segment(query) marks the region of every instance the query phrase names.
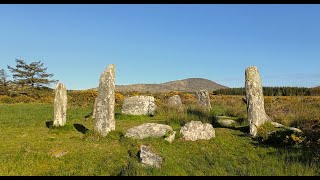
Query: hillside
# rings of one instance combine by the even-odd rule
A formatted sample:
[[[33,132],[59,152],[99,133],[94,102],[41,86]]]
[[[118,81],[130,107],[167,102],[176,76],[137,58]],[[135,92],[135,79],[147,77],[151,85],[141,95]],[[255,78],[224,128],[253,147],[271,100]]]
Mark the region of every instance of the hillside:
[[[174,91],[191,92],[195,92],[204,89],[208,89],[206,90],[210,91],[218,89],[227,88],[227,87],[216,83],[210,80],[201,78],[189,78],[187,79],[179,80],[167,82],[159,84],[143,84],[123,85],[117,85],[116,87],[116,91],[123,92],[127,91],[131,91],[146,92],[146,91],[153,92],[165,92]]]

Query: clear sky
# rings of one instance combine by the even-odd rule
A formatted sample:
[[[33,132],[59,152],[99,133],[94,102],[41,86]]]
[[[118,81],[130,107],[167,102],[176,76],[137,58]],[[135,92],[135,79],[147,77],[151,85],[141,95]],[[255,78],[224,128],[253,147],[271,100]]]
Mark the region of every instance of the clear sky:
[[[15,58],[20,58],[29,63],[33,61],[42,61],[55,78],[66,84],[69,89],[85,89],[97,87],[99,76],[109,64],[113,63],[116,67],[116,84],[151,83],[157,83],[193,77],[205,78],[230,87],[244,87],[244,72],[246,67],[256,65],[260,72],[264,86],[302,86],[311,87],[320,85],[320,5],[226,5],[212,4],[202,5],[198,4],[182,5],[141,5],[137,4],[127,5],[87,5],[34,5],[30,4],[22,5],[10,5],[0,4],[0,68],[4,68],[8,65],[15,66]]]

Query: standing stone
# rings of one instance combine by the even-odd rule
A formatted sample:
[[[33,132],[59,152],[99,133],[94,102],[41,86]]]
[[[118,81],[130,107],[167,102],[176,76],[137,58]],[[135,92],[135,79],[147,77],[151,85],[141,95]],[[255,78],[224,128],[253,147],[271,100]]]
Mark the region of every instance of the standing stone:
[[[202,106],[203,107],[207,110],[210,111],[212,107],[211,106],[209,94],[208,90],[201,90],[195,94],[197,94],[197,99],[198,105]]]
[[[113,64],[111,64],[102,74],[100,78],[98,93],[97,101],[96,103],[95,122],[94,131],[99,133],[99,134],[103,136],[107,136],[107,135],[110,131],[115,130],[115,117],[114,113],[115,103],[115,69]]]
[[[92,117],[95,118],[96,110],[97,102],[97,98],[95,98],[94,107],[94,108],[93,112]]]
[[[261,80],[260,77],[257,67],[253,66],[246,68],[245,75],[245,82],[246,96],[247,106],[248,120],[250,124],[250,133],[253,137],[257,135],[257,128],[262,125],[267,121],[270,121],[270,119],[266,113],[265,111],[264,104],[264,99]]]
[[[181,107],[182,106],[182,102],[180,96],[179,95],[175,95],[171,97],[168,99],[168,106],[173,107]]]
[[[66,122],[67,108],[67,90],[64,84],[60,83],[58,83],[55,90],[54,109],[54,119],[53,126],[57,127],[64,126]]]
[[[134,97],[129,97],[125,99],[122,108],[122,112],[123,114],[134,115],[154,115],[155,110],[156,108],[155,101],[154,97],[150,96],[132,96]]]

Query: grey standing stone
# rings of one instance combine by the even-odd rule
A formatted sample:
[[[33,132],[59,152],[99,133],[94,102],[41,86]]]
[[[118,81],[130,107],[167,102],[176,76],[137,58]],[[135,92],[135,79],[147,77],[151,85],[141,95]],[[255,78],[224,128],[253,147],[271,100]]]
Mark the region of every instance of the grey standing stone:
[[[181,107],[182,106],[182,102],[180,96],[179,95],[175,95],[171,97],[168,99],[168,106],[173,107]]]
[[[125,99],[122,108],[122,112],[123,114],[134,115],[154,115],[155,110],[156,108],[155,101],[154,97],[150,96],[132,96],[134,97],[129,97]]]
[[[67,90],[64,84],[60,83],[58,83],[55,90],[54,109],[54,117],[53,126],[58,127],[63,126],[66,124],[67,108]]]
[[[208,90],[201,90],[197,92],[196,91],[197,97],[197,101],[198,105],[199,105],[203,107],[207,110],[210,111],[212,107],[211,106],[209,94]]]
[[[140,160],[143,166],[148,167],[153,167],[160,168],[163,161],[163,158],[156,154],[152,151],[151,147],[145,145],[141,145],[140,150]]]
[[[215,137],[215,131],[212,125],[207,123],[204,123],[204,124],[200,121],[191,121],[181,128],[180,132],[183,136],[183,139],[189,141],[204,140],[208,140]]]
[[[113,64],[112,64],[108,66],[108,67],[102,74],[100,78],[98,93],[97,101],[96,103],[95,122],[94,131],[99,133],[100,135],[105,136],[111,131],[115,130],[115,117],[114,113],[115,103],[115,68]]]
[[[246,68],[245,75],[245,83],[246,95],[247,107],[248,119],[250,126],[250,133],[253,137],[257,135],[257,128],[262,125],[267,121],[270,121],[270,119],[266,113],[265,110],[264,103],[264,99],[261,80],[257,67],[253,66]]]

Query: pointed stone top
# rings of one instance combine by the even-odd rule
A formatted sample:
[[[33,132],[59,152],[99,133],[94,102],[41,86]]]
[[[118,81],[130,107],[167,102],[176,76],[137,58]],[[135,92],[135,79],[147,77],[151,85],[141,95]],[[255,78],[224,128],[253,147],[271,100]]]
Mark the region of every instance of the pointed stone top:
[[[66,87],[63,83],[59,82],[56,86],[56,90],[58,88],[66,88]]]
[[[115,65],[114,64],[110,64],[103,72],[100,77],[100,81],[103,79],[105,79],[107,75],[108,74],[113,77],[115,76]]]
[[[107,68],[106,71],[110,69],[114,69],[115,67],[115,65],[114,64],[110,64]]]
[[[257,66],[250,66],[245,69],[247,70],[254,69],[258,69]]]
[[[111,64],[107,67],[110,68],[114,68],[115,65],[113,64]]]

